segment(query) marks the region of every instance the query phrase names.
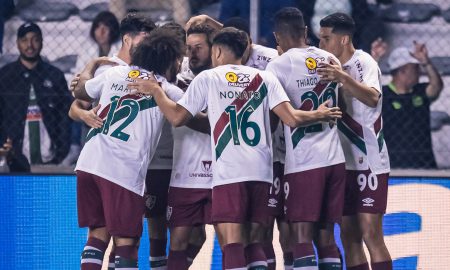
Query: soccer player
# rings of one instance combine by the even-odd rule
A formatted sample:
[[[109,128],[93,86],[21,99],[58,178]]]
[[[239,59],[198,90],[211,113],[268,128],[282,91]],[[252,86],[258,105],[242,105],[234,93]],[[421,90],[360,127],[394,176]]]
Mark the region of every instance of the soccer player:
[[[250,67],[242,66],[242,57],[248,45],[248,37],[245,32],[232,28],[224,28],[214,37],[212,49],[212,63],[215,68],[204,71],[194,78],[182,99],[176,103],[167,98],[163,90],[154,80],[142,80],[129,84],[130,88],[153,96],[169,121],[175,126],[184,125],[194,115],[207,107],[211,130],[211,144],[213,151],[213,175],[212,220],[222,241],[225,269],[246,269],[247,265],[244,250],[245,224],[251,224],[252,232],[259,233],[268,218],[267,208],[268,190],[272,181],[272,143],[269,120],[269,110],[273,110],[283,122],[293,127],[324,121],[329,121],[340,116],[340,111],[337,107],[328,108],[326,102],[313,111],[302,111],[293,109],[282,87],[273,75]],[[251,268],[256,267],[267,268],[267,262],[260,243],[254,241],[254,235],[250,232],[246,256],[256,264],[247,266]]]
[[[209,123],[206,123],[206,128],[203,133],[186,127],[179,127],[172,130],[174,143],[173,150],[173,165],[168,196],[167,218],[170,231],[170,248],[168,260],[168,270],[180,270],[187,269],[197,255],[206,239],[205,224],[211,223],[212,170],[212,155],[210,141],[210,130]],[[211,69],[211,52],[212,40],[215,30],[207,25],[198,25],[187,29],[187,43],[188,69],[176,76],[188,84],[194,77],[204,70]],[[194,145],[196,151],[191,151]]]
[[[383,138],[382,121],[381,113],[382,109],[382,92],[380,79],[381,73],[375,60],[368,54],[361,50],[356,50],[351,42],[355,28],[355,23],[351,17],[343,13],[334,13],[320,20],[320,47],[334,54],[343,64],[342,68],[334,64],[325,64],[318,69],[318,73],[325,79],[340,83],[345,107],[342,120],[338,124],[341,139],[346,159],[346,167],[347,173],[346,182],[344,215],[341,227],[341,237],[345,251],[347,270],[368,270],[369,266],[363,248],[363,240],[370,253],[372,270],[392,270],[391,258],[383,239],[382,219],[386,209],[387,200],[388,178],[390,169],[388,152]]]
[[[144,201],[145,177],[148,165],[160,136],[164,117],[152,96],[132,93],[126,84],[138,78],[148,79],[151,75],[150,71],[155,72],[157,80],[170,98],[177,101],[183,92],[166,81],[175,79],[183,54],[183,45],[172,31],[154,31],[139,44],[131,57],[131,66],[121,66],[113,67],[85,83],[74,93],[76,97],[87,101],[98,100],[102,108],[97,115],[104,121],[102,128],[94,128],[89,131],[86,143],[80,155],[75,169],[77,173],[77,195],[79,226],[89,228],[89,237],[82,254],[81,269],[101,269],[103,255],[111,234],[114,238],[115,250],[115,268],[138,269],[137,260],[138,241],[142,231],[142,217],[144,213]],[[79,78],[92,77],[94,62],[86,67]]]
[[[150,32],[157,27],[151,20],[133,13],[129,13],[120,23],[120,33],[122,44],[117,54],[109,58],[110,64],[100,66],[93,71],[96,77],[111,67],[113,63],[118,65],[127,66],[131,60],[131,52],[135,50],[137,46],[144,37],[148,36]],[[97,104],[92,107],[91,103],[79,99],[75,99],[72,104],[68,115],[75,121],[82,121],[91,128],[101,128],[103,124],[102,120],[97,114],[101,104]],[[152,265],[152,258],[158,258],[156,264],[166,266],[166,228],[164,220],[160,226],[158,226],[161,223],[152,224],[149,235],[151,236],[150,243],[153,243],[150,248],[150,255],[149,260]],[[79,75],[71,82],[71,88],[73,92],[75,88],[79,91],[80,86],[84,85],[85,81],[91,77],[86,78],[80,83]],[[109,254],[109,268],[113,270],[115,257],[114,245]],[[160,145],[167,145],[162,143]],[[164,240],[157,240],[162,238]],[[165,205],[162,207],[165,209]]]
[[[286,154],[285,167],[285,179],[287,184],[286,205],[286,217],[292,228],[295,240],[293,253],[294,257],[294,269],[317,269],[317,264],[313,247],[313,238],[317,248],[319,260],[319,269],[339,269],[341,265],[339,252],[334,239],[334,224],[340,222],[342,217],[345,182],[345,161],[336,126],[332,124],[314,123],[314,124],[295,128],[285,125]],[[305,111],[314,110],[323,102],[329,100],[331,106],[337,106],[338,88],[337,83],[321,81],[317,72],[318,65],[331,61],[340,62],[331,54],[318,48],[306,45],[306,28],[301,11],[296,8],[288,7],[277,12],[274,19],[276,40],[284,53],[269,63],[266,70],[271,71],[277,77],[284,88],[294,107]]]

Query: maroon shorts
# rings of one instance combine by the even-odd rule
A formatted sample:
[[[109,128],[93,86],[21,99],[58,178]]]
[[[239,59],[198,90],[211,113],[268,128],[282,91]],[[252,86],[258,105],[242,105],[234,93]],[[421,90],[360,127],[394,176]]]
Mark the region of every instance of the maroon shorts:
[[[389,175],[388,173],[376,175],[369,170],[361,171],[347,170],[344,209],[344,216],[355,215],[359,213],[384,214],[386,212],[388,188],[388,181]]]
[[[276,161],[273,165],[273,182],[270,187],[269,194],[268,206],[270,215],[277,218],[284,216],[284,197],[285,199],[284,192],[284,164]]]
[[[289,222],[319,222],[340,223],[343,211],[345,184],[345,165],[342,163],[334,165],[286,175],[285,177],[288,184],[288,194],[286,202],[286,217]]]
[[[166,170],[152,169],[147,171],[146,180],[146,189],[144,197],[145,199],[145,218],[151,218],[164,217],[166,213],[168,196],[168,191],[170,182],[171,174],[171,170]]]
[[[112,236],[136,238],[141,236],[144,210],[144,201],[143,197],[116,184],[98,176],[81,171],[77,171],[77,197],[78,219],[79,226],[93,228],[106,227],[108,231]]]
[[[167,218],[169,227],[196,226],[206,224],[211,224],[212,189],[188,188],[170,187],[169,190],[167,212]]]
[[[267,205],[269,193],[270,184],[265,182],[257,181],[249,181],[247,182],[242,182],[222,185],[214,187],[212,193],[212,221],[214,224],[221,223],[245,223],[250,222],[255,223],[268,224],[269,218],[269,213]]]

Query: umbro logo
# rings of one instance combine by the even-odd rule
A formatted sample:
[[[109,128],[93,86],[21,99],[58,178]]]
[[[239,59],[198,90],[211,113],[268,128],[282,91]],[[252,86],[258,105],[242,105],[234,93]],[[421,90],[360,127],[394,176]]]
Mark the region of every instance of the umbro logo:
[[[364,202],[363,206],[367,206],[371,207],[373,206],[373,202],[375,202],[375,200],[371,198],[368,197],[368,198],[363,199],[362,202]]]
[[[276,207],[278,202],[276,199],[272,198],[269,199],[268,207]]]

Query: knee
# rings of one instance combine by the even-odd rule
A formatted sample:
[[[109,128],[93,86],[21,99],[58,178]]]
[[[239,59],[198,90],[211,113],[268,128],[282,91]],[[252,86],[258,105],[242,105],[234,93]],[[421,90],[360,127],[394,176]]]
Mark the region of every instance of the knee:
[[[252,224],[250,232],[250,240],[249,238],[250,243],[258,242],[259,243],[263,243],[266,237],[266,232],[263,225],[258,224]]]
[[[362,228],[362,237],[367,246],[383,242],[384,242],[383,237],[382,230],[378,228],[374,227],[376,226],[367,225]]]
[[[99,228],[91,229],[89,231],[89,237],[91,237],[99,239],[103,241],[104,242],[109,243],[111,237],[106,228],[107,227],[103,227]]]

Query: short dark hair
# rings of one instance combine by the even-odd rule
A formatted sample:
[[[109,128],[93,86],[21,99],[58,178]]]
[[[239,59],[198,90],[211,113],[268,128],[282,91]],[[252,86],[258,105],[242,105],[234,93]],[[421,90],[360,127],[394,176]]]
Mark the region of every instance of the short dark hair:
[[[274,31],[278,33],[286,34],[295,39],[299,38],[304,37],[304,33],[305,25],[304,18],[302,12],[298,8],[292,7],[286,7],[281,9],[275,14],[274,19]]]
[[[169,31],[174,31],[184,44],[186,43],[186,32],[183,27],[179,24],[173,21],[171,21],[161,26],[161,28],[171,30]]]
[[[152,20],[142,16],[135,13],[130,13],[121,21],[120,26],[120,33],[121,37],[122,37],[127,34],[132,35],[130,36],[135,36],[141,32],[145,32],[149,33],[155,29],[156,27],[155,23]]]
[[[334,33],[348,35],[352,37],[355,31],[355,23],[351,16],[347,14],[339,12],[337,12],[329,15],[322,19],[321,18],[320,25],[321,27],[325,27],[332,28],[332,32]]]
[[[187,31],[187,36],[191,35],[192,34],[204,34],[206,37],[208,45],[211,47],[213,42],[214,37],[217,32],[214,28],[206,24],[201,24],[190,27]]]
[[[171,66],[177,60],[182,58],[184,54],[183,47],[184,46],[176,33],[161,28],[157,28],[141,41],[131,56],[131,64],[138,66],[147,70],[155,72],[157,74],[163,75]]]
[[[101,23],[107,26],[110,30],[109,43],[111,44],[115,42],[119,39],[120,35],[119,27],[119,23],[117,19],[114,14],[108,11],[103,11],[99,13],[98,13],[96,17],[94,19],[91,26],[90,32],[90,36],[94,41],[95,39],[95,31]]]
[[[246,50],[248,45],[249,39],[248,34],[243,31],[237,29],[233,27],[226,27],[219,31],[217,35],[213,38],[213,45],[223,45],[227,47],[234,53],[237,58],[241,58]]]
[[[223,22],[223,28],[228,27],[233,27],[239,30],[241,30],[245,32],[249,35],[250,35],[249,24],[248,20],[245,19],[240,17],[232,17]]]

